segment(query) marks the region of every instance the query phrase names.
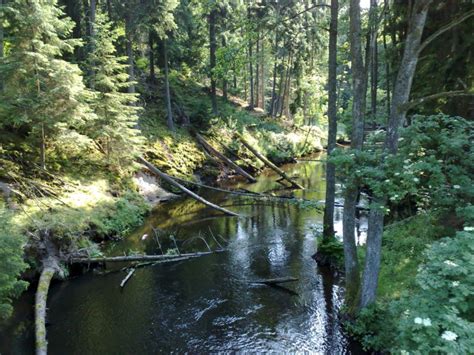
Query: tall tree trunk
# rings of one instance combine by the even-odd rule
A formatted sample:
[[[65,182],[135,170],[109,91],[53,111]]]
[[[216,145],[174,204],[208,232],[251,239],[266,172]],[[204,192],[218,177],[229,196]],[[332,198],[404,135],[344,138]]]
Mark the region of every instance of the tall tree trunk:
[[[208,19],[209,25],[209,32],[210,54],[210,69],[211,91],[211,99],[212,111],[214,115],[218,114],[217,98],[216,93],[216,81],[214,72],[216,64],[216,50],[217,46],[216,37],[216,19],[217,13],[215,9],[211,9]]]
[[[337,132],[337,44],[338,18],[338,0],[331,0],[331,15],[329,45],[328,83],[328,145],[327,152],[329,158],[331,156],[336,146]],[[328,162],[326,169],[326,193],[323,226],[323,237],[329,238],[334,236],[334,215],[335,193],[335,164]]]
[[[227,73],[224,74],[223,83],[223,98],[226,100],[228,100],[228,88]],[[227,44],[226,41],[226,37],[224,36],[222,36],[222,44],[223,48],[226,48]]]
[[[125,23],[126,45],[126,53],[128,60],[128,77],[129,85],[127,89],[128,93],[136,93],[135,84],[135,77],[134,62],[133,43],[133,39],[131,18],[128,12],[125,17]]]
[[[109,21],[113,21],[112,16],[112,7],[111,0],[107,0],[106,2],[108,18]]]
[[[0,62],[2,61],[4,54],[4,32],[3,23],[1,19],[0,22]],[[2,92],[4,83],[2,82],[4,81],[2,77],[0,77],[0,92],[1,90]],[[3,7],[3,0],[0,0],[0,8]]]
[[[46,170],[46,139],[45,128],[43,123],[41,123],[41,132],[40,151],[40,164],[43,170]]]
[[[353,93],[351,149],[358,152],[362,149],[364,132],[364,120],[366,88],[366,75],[364,65],[362,58],[360,6],[359,0],[350,0],[350,36],[351,52]],[[360,284],[359,265],[357,255],[357,249],[355,239],[355,218],[356,206],[359,188],[354,182],[349,182],[346,188],[344,196],[343,237],[345,266],[346,288],[346,302],[350,314],[354,313],[357,308],[358,295]]]
[[[94,38],[95,38],[96,30],[95,32],[96,14],[96,0],[90,0],[89,15],[89,32],[91,37]]]
[[[261,87],[260,92],[260,99],[261,101],[260,106],[264,111],[266,110],[265,105],[265,87],[266,89],[265,80],[265,37],[262,37],[260,47],[261,45],[260,52],[261,69],[260,71],[261,75],[260,84]]]
[[[96,0],[90,0],[89,7],[89,15],[88,20],[90,40],[89,43],[89,53],[93,53],[95,51],[96,43]],[[89,69],[90,85],[91,89],[95,89],[95,72],[94,68],[96,63],[93,60]]]
[[[275,33],[275,52],[273,70],[273,75],[272,92],[270,108],[270,113],[269,111],[270,116],[274,117],[275,112],[276,92],[277,68],[278,69],[277,63],[278,61],[278,35],[279,34]]]
[[[249,103],[249,108],[251,111],[254,107],[254,86],[253,65],[253,61],[252,44],[251,40],[249,40],[248,51],[249,71],[249,88],[250,92]]]
[[[260,35],[258,32],[257,36],[256,51],[256,61],[255,59],[256,65],[255,86],[255,90],[256,96],[255,103],[256,107],[259,107],[260,97],[260,93],[259,89],[260,83],[260,59],[259,61],[260,55]]]
[[[165,38],[163,41],[163,50],[164,62],[165,84],[166,103],[167,105],[167,123],[168,127],[171,131],[175,130],[172,112],[171,99],[169,80],[169,68],[167,52],[167,41]]]
[[[154,34],[153,30],[149,30],[148,36],[149,52],[149,78],[150,82],[154,83],[156,80],[155,69],[155,65],[154,44]]]
[[[409,19],[409,25],[402,58],[395,83],[393,94],[392,103],[385,141],[384,148],[386,154],[397,154],[398,146],[399,130],[403,123],[406,117],[406,103],[408,102],[418,59],[421,39],[427,16],[428,10],[431,0],[415,0],[414,6]],[[361,292],[360,307],[367,307],[375,302],[380,268],[381,250],[381,244],[384,225],[384,214],[379,206],[385,204],[386,200],[386,196],[375,196],[374,201],[377,207],[371,208],[369,218],[366,259]]]
[[[390,69],[390,61],[388,60],[387,49],[388,49],[387,44],[386,38],[387,28],[387,21],[388,5],[387,0],[384,0],[384,21],[383,40],[383,44],[385,61],[386,93],[387,105],[386,103],[387,115],[387,122],[390,115],[391,98],[390,95],[391,90]]]
[[[378,19],[377,4],[377,0],[371,0],[370,5],[370,56],[371,86],[371,117],[374,130],[376,126],[377,106],[377,98],[378,76],[378,47],[377,43],[378,29]]]

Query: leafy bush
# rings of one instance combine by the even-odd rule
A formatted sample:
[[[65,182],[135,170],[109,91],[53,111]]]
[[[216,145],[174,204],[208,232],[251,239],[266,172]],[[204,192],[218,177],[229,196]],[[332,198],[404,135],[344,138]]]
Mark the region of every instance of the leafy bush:
[[[109,215],[100,226],[100,232],[106,235],[114,233],[122,237],[130,233],[132,229],[140,225],[143,221],[143,217],[149,209],[148,205],[146,205],[142,198],[136,194],[131,192],[127,192],[117,200],[114,207]]]
[[[27,265],[23,260],[23,247],[25,239],[9,221],[10,219],[9,213],[0,202],[0,279],[0,320],[5,319],[11,314],[12,310],[11,301],[26,289],[27,283],[23,281],[19,280],[20,274],[26,269]]]
[[[474,238],[473,227],[467,227],[465,231],[458,232],[455,237],[447,237],[433,243],[423,256],[426,261],[419,267],[414,283],[407,284],[400,298],[384,299],[376,305],[361,311],[356,321],[347,325],[348,330],[362,341],[365,348],[400,353],[424,354],[431,353],[468,354],[474,347],[474,273]]]
[[[417,289],[413,295],[407,296],[392,305],[392,313],[401,315],[398,325],[399,336],[394,345],[393,351],[408,351],[418,353],[441,353],[464,354],[470,353],[474,347],[474,233],[470,231],[457,232],[455,238],[446,238],[433,244],[427,253],[428,262],[421,267],[416,279]]]
[[[374,195],[387,196],[393,205],[406,199],[414,200],[419,209],[427,209],[435,207],[444,207],[454,210],[461,201],[472,201],[474,197],[474,153],[472,141],[474,127],[473,123],[460,117],[452,117],[439,114],[431,116],[416,116],[412,125],[402,130],[398,154],[388,156],[382,161],[382,150],[376,144],[368,145],[366,150],[360,152],[349,150],[338,150],[332,161],[338,165],[338,171],[341,179],[345,184],[354,183],[368,187]],[[372,143],[380,141],[383,135],[378,134],[372,138]]]

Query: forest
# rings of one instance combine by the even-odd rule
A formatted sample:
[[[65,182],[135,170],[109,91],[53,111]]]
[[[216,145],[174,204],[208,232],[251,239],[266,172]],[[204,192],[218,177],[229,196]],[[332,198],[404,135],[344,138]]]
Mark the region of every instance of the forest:
[[[0,354],[88,354],[253,352],[351,354],[473,354],[474,343],[474,2],[465,0],[0,0]]]

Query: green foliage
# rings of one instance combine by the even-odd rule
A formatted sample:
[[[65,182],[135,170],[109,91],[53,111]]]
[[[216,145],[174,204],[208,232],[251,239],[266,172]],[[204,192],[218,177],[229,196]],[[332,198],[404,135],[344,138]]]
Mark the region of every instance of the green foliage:
[[[319,255],[320,254],[327,258],[331,261],[331,265],[341,270],[344,268],[344,255],[343,246],[342,242],[333,237],[327,238],[320,237],[318,240],[317,250]]]
[[[426,254],[428,261],[420,269],[416,278],[417,288],[412,295],[403,297],[392,305],[394,314],[402,313],[397,325],[399,336],[392,349],[396,351],[408,351],[421,354],[430,352],[463,354],[471,352],[474,347],[474,277],[473,271],[474,267],[474,232],[463,231],[457,233],[455,237],[443,239],[433,244]]]
[[[9,35],[9,47],[7,55],[0,63],[0,75],[4,83],[4,89],[0,93],[0,126],[13,126],[29,136],[27,143],[30,147],[37,147],[51,139],[57,137],[59,133],[69,128],[82,126],[90,117],[87,105],[83,104],[86,94],[79,68],[63,59],[63,55],[71,52],[80,42],[76,39],[68,39],[74,25],[70,19],[64,17],[64,13],[57,5],[57,1],[53,0],[42,1],[34,0],[27,2],[20,0],[14,0],[5,5],[6,31]]]
[[[400,297],[402,292],[412,289],[415,284],[415,278],[418,270],[418,266],[424,263],[426,259],[424,252],[429,245],[444,236],[454,234],[445,223],[445,217],[443,213],[433,213],[422,213],[387,226],[383,234],[381,268],[379,276],[379,283],[377,291],[378,298],[382,302]]]
[[[458,232],[455,236],[441,239],[442,236],[452,232],[441,224],[443,218],[443,214],[428,214],[416,216],[392,225],[384,232],[381,268],[378,291],[378,302],[375,306],[362,310],[355,321],[347,324],[347,330],[361,340],[365,348],[376,350],[388,350],[395,353],[406,351],[410,353],[421,354],[433,351],[440,353],[466,353],[471,345],[474,316],[473,290],[474,280],[472,276],[474,237],[470,226],[463,232]],[[458,337],[453,340],[449,340],[452,336],[451,331]]]
[[[1,202],[0,203],[0,235],[0,320],[6,319],[11,314],[12,310],[11,301],[26,289],[27,283],[18,279],[22,273],[26,269],[27,265],[23,260],[23,247],[26,241],[24,236],[21,235],[15,226],[11,222],[11,212],[7,211]]]
[[[141,151],[143,140],[137,127],[138,121],[137,113],[139,108],[133,105],[137,100],[137,95],[126,93],[126,88],[130,85],[128,75],[126,71],[126,57],[118,57],[114,45],[118,37],[118,33],[107,20],[104,14],[98,13],[95,25],[96,34],[91,40],[92,49],[85,64],[89,72],[87,80],[89,86],[93,91],[93,96],[90,100],[90,106],[96,115],[96,119],[88,124],[86,128],[87,135],[92,138],[96,146],[106,157],[109,164],[117,165],[123,167],[130,167],[134,159]]]
[[[106,235],[110,235],[114,234],[118,236],[123,237],[130,233],[135,228],[142,224],[145,213],[149,211],[149,207],[138,194],[127,192],[115,202],[113,210],[111,210],[106,218],[100,218],[103,222],[97,227],[99,227],[98,231],[102,234]]]
[[[440,207],[455,209],[460,201],[471,201],[474,197],[474,152],[472,148],[472,134],[474,126],[471,122],[459,117],[451,117],[440,114],[431,116],[416,116],[412,125],[402,130],[398,154],[388,156],[382,159],[382,151],[374,143],[381,140],[376,136],[372,137],[372,142],[365,151],[357,152],[350,150],[344,151],[340,150],[334,155],[333,162],[337,164],[340,177],[345,184],[355,183],[368,187],[375,196],[388,196],[391,203],[399,203],[405,200],[414,200],[419,209],[426,209]]]

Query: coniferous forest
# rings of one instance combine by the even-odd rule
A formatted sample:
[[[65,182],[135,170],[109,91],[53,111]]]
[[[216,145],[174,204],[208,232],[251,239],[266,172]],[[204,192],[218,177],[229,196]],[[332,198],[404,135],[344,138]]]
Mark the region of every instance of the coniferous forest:
[[[469,0],[271,0],[0,0],[0,354],[125,354],[247,352],[354,354],[472,354],[474,346],[474,3]]]

